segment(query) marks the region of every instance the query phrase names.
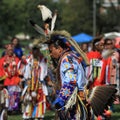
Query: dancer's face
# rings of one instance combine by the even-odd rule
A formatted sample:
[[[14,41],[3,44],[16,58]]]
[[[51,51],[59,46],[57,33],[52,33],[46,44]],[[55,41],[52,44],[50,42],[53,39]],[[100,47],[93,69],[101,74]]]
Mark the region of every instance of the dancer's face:
[[[54,58],[58,59],[60,56],[63,50],[60,46],[56,47],[55,48],[54,44],[51,44],[49,47],[50,55],[53,59]]]

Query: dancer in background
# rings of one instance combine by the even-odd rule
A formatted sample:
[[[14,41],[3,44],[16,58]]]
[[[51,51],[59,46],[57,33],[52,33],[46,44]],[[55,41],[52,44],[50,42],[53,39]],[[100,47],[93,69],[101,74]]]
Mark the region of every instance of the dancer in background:
[[[11,40],[12,48],[13,46],[13,51],[17,58],[18,57],[20,60],[23,55],[23,51],[21,45],[20,47],[19,39],[15,37],[14,36]],[[2,57],[6,54],[7,54],[6,48],[7,50],[7,45],[5,45],[5,51],[3,51],[2,56]]]
[[[106,62],[103,58],[102,56],[102,52],[104,48],[104,43],[103,36],[98,36],[100,37],[96,37],[93,41],[93,45],[92,45],[93,47],[91,51],[87,53],[88,59],[89,57],[90,65],[89,67],[88,65],[86,72],[87,70],[87,78],[89,78],[89,82],[91,82],[90,88],[101,85],[106,84],[105,82],[106,82],[105,80],[106,76],[105,78],[106,72]]]
[[[20,47],[20,42],[18,38],[17,37],[13,37],[11,41],[12,45],[13,44],[15,56],[16,55],[20,60],[23,55],[23,51],[21,45]]]
[[[30,54],[26,59],[27,63],[26,65],[26,69],[24,73],[25,80],[27,81],[27,84],[23,91],[22,95],[23,101],[23,105],[25,106],[23,112],[23,118],[26,119],[36,119],[34,118],[40,119],[40,120],[44,118],[44,116],[46,109],[46,97],[48,94],[48,93],[45,82],[44,80],[47,75],[47,60],[42,54],[38,46],[33,46]]]
[[[1,56],[0,63],[0,70],[3,74],[3,76],[7,76],[6,77],[4,81],[4,85],[7,89],[9,94],[9,104],[8,111],[10,111],[10,113],[14,111],[15,111],[15,112],[20,110],[20,97],[21,89],[19,83],[20,85],[20,79],[17,67],[19,60],[19,58],[15,55],[13,50],[14,48],[11,43],[9,44],[8,44],[6,49],[6,53],[2,58]]]

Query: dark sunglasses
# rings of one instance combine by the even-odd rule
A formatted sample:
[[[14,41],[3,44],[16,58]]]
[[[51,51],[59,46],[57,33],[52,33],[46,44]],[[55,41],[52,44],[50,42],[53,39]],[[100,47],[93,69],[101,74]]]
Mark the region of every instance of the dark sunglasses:
[[[111,43],[106,43],[106,45],[112,45],[112,41]]]

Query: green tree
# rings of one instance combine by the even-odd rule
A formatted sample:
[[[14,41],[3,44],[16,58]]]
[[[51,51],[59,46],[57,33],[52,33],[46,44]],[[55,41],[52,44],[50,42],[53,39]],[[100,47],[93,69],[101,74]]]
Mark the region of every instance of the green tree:
[[[0,39],[6,39],[10,36],[13,36],[17,34],[22,32],[31,36],[40,36],[32,27],[29,22],[30,18],[31,19],[36,22],[36,23],[42,27],[43,27],[43,23],[41,13],[39,9],[37,7],[38,4],[42,4],[47,6],[52,11],[56,10],[57,8],[58,14],[58,15],[56,23],[55,30],[65,29],[73,35],[77,34],[81,32],[85,32],[92,35],[93,31],[93,0],[31,0],[33,1],[27,0],[0,0]],[[120,20],[120,9],[118,10],[114,9],[112,5],[112,9],[108,9],[108,11],[107,15],[102,15],[99,13],[99,9],[101,5],[100,0],[97,0],[96,5],[97,8],[96,13],[96,22],[97,32],[101,33],[109,30],[115,26],[120,24],[119,22]]]
[[[37,35],[37,34],[32,28],[29,22],[29,19],[33,19],[36,22],[41,26],[43,23],[42,24],[41,14],[37,7],[38,4],[43,4],[48,6],[50,5],[51,7],[51,1],[53,0],[36,0],[32,1],[28,0],[1,0],[0,3],[0,13],[1,11],[0,20],[1,25],[0,28],[0,37],[5,39],[9,37],[9,36],[13,36],[17,34],[22,32],[26,34],[33,34]]]
[[[23,13],[25,10],[25,1],[23,0],[16,0],[18,1],[12,0],[2,0],[1,3],[0,11],[1,11],[0,21],[1,25],[0,32],[2,33],[3,37],[9,36],[10,35],[14,35],[15,33],[19,33],[18,32],[23,30],[25,26],[24,25],[23,23],[25,23],[25,19],[22,19],[27,17],[27,15],[25,14],[20,14]]]
[[[91,34],[92,34],[92,21],[91,17],[92,18],[89,10],[89,6],[86,0],[70,0],[68,5],[68,3],[66,3],[66,4],[62,10],[61,17],[62,15],[62,26],[63,24],[62,28],[65,29],[69,30],[68,31],[74,35],[81,32],[85,32]]]
[[[111,2],[111,7],[106,7],[105,9],[102,5],[104,2],[104,0],[97,0],[100,2],[96,2],[96,21],[97,33],[99,34],[108,33],[106,32],[111,32],[115,29],[112,29],[116,26],[120,26],[120,21],[119,23],[120,19],[120,8],[116,8]],[[100,10],[101,9],[103,8],[105,11],[106,12],[101,13]]]

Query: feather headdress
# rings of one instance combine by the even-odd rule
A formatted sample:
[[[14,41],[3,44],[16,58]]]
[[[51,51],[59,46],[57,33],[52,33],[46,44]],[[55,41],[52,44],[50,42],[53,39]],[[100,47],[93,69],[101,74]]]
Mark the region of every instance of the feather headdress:
[[[117,91],[115,87],[116,86],[110,86],[106,85],[108,86],[104,85],[106,86],[97,86],[92,89],[89,96],[88,101],[89,101],[94,113],[96,116],[101,115],[103,114],[105,109],[107,109],[109,105],[111,105],[115,99],[115,94]]]
[[[50,36],[50,40],[46,42],[48,43],[48,44],[52,42],[55,42],[57,40],[62,40],[64,44],[65,44],[71,49],[69,50],[75,51],[82,57],[86,64],[87,65],[89,65],[89,61],[85,53],[81,50],[79,46],[76,42],[77,41],[74,41],[71,37],[70,33],[66,32],[68,31],[62,30],[60,31],[54,31]]]

